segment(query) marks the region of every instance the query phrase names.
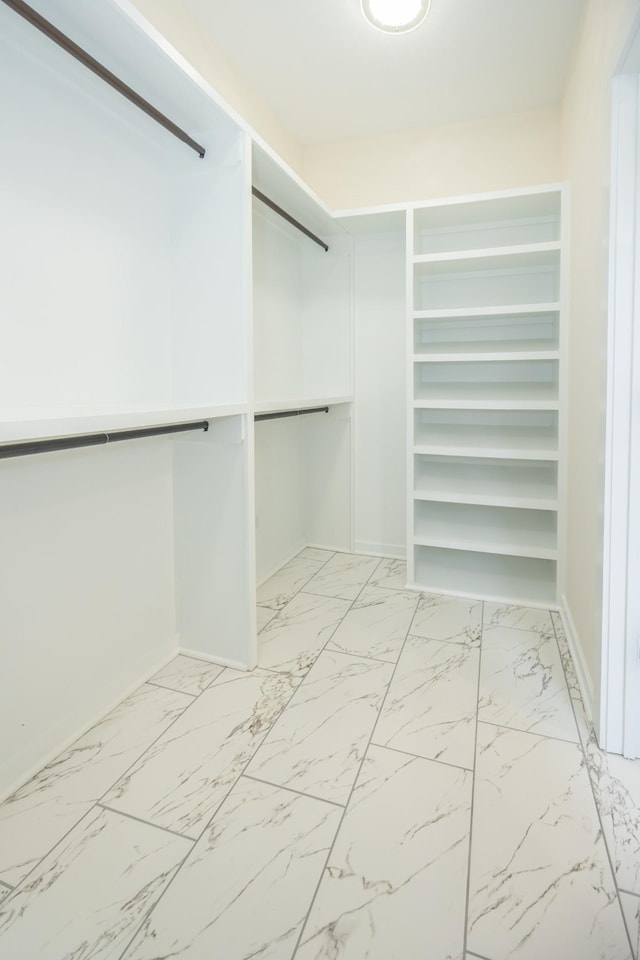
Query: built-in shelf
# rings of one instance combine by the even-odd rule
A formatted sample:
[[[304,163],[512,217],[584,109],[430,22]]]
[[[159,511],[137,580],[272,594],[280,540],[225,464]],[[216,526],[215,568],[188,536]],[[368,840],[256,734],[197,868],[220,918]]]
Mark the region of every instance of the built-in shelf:
[[[414,471],[414,499],[447,503],[469,504],[550,511],[556,511],[558,507],[557,492],[557,466],[556,462],[510,461],[476,459],[469,457],[415,456]]]
[[[413,315],[415,319],[428,319],[487,318],[497,316],[535,315],[547,313],[557,313],[560,309],[560,303],[555,301],[532,304],[527,304],[468,306],[464,307],[414,310]]]
[[[541,383],[456,383],[454,384],[421,384],[415,393],[414,408],[420,408],[517,410],[557,410],[559,406],[557,388],[553,385]]]
[[[540,341],[518,341],[508,340],[501,341],[467,342],[431,345],[416,353],[413,358],[415,363],[427,361],[431,363],[493,361],[497,362],[510,361],[545,360],[559,360],[559,351],[557,347],[545,348],[540,346]],[[519,349],[514,349],[516,342]]]
[[[418,255],[413,259],[419,276],[421,266],[425,268],[422,272],[432,275],[437,273],[460,272],[464,269],[489,271],[507,269],[527,269],[548,265],[560,252],[560,243],[555,241],[541,243],[521,244],[494,248],[453,251]]]
[[[174,424],[199,420],[208,420],[244,414],[248,412],[247,404],[160,404],[156,405],[138,404],[111,404],[49,409],[41,407],[25,408],[6,412],[0,426],[0,443],[6,443],[105,432]]]

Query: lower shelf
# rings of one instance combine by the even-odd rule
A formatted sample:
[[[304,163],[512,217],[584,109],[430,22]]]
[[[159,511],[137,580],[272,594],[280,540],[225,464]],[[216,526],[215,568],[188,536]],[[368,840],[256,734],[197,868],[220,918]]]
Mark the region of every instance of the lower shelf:
[[[461,550],[415,545],[414,550],[414,585],[423,591],[474,597],[500,602],[541,606],[553,606],[556,602],[556,565],[554,561],[471,552]]]

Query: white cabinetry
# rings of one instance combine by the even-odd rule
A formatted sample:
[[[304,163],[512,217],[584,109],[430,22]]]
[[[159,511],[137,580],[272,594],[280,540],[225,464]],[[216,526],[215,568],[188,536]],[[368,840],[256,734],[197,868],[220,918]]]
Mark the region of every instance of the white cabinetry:
[[[407,233],[409,343],[409,582],[423,589],[542,604],[556,602],[561,477],[558,472],[561,434],[561,238],[562,188],[550,188],[417,206],[408,210]]]

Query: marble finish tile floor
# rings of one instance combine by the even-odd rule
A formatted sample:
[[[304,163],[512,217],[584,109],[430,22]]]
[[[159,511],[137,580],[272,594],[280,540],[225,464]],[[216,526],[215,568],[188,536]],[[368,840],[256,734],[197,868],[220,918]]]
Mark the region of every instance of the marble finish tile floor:
[[[248,674],[179,655],[0,806],[0,960],[372,960],[640,960],[640,763],[602,753],[586,717],[561,618],[550,611],[410,592],[402,562],[309,547],[258,588],[259,666]]]

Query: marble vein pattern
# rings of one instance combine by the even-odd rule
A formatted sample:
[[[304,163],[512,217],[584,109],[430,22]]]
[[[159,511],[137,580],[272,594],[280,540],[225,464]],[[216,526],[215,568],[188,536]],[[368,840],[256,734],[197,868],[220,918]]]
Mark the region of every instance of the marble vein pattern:
[[[374,746],[370,746],[303,932],[295,960],[449,960],[462,960],[463,950],[469,828],[471,801],[471,773]]]
[[[578,736],[573,710],[566,683],[555,636],[530,630],[493,626],[483,630],[478,720],[577,742]]]
[[[391,664],[326,651],[321,654],[247,768],[247,773],[261,779],[339,804],[346,803],[360,764],[393,668]]]
[[[326,564],[322,561],[297,556],[285,565],[257,589],[257,605],[280,611],[310,579]]]
[[[10,893],[12,888],[1,885],[0,885],[0,904]]]
[[[259,664],[262,668],[288,673],[301,677],[306,674],[350,607],[350,602],[338,598],[316,596],[300,592],[287,605],[261,632],[258,656]]]
[[[397,559],[383,558],[374,572],[368,581],[369,585],[390,589],[405,589],[407,582],[407,566],[405,561]]]
[[[341,622],[328,644],[327,648],[355,655],[365,656],[394,663],[397,661],[417,606],[419,595],[395,590],[391,590],[367,585],[363,589],[358,598]]]
[[[191,838],[197,838],[290,698],[297,684],[294,678],[257,669],[250,673],[226,669],[180,718],[117,783],[104,797],[105,805]]]
[[[519,606],[485,602],[484,609],[484,627],[500,626],[531,631],[545,635],[553,636],[553,626],[550,612],[544,609],[532,608]]]
[[[204,691],[222,671],[224,667],[183,655],[178,655],[160,671],[151,678],[150,683],[195,696]]]
[[[587,719],[582,702],[575,705],[589,772],[619,888],[640,896],[640,760],[630,760],[619,755],[602,752],[598,745],[593,726]]]
[[[144,924],[125,960],[156,960],[160,957],[206,958],[289,960],[341,818],[339,807],[241,777],[192,852],[173,885]]]
[[[407,639],[372,738],[374,743],[469,769],[473,769],[478,695],[479,650],[468,645],[429,640],[412,636]]]
[[[576,673],[574,662],[572,657],[560,614],[557,612],[551,612],[551,616],[554,627],[569,691],[572,698],[582,700],[582,695]]]
[[[298,555],[298,557],[320,561],[324,563],[334,556],[334,551],[327,550],[323,548],[305,547]]]
[[[483,602],[460,598],[429,594],[423,596],[419,603],[410,631],[411,635],[435,640],[471,644],[479,646],[481,635]]]
[[[144,684],[30,780],[0,806],[0,880],[13,886],[20,882],[47,852],[84,816],[94,803],[193,702],[193,698],[182,693]]]
[[[263,607],[258,605],[256,608],[257,616],[257,629],[258,633],[277,615],[277,611],[268,607]]]
[[[535,960],[546,957],[586,960],[630,960],[630,949],[619,902],[580,746],[482,723],[478,725],[478,743],[472,831],[473,840],[470,869],[468,949],[484,957]]]
[[[306,592],[330,597],[337,597],[352,601],[356,599],[363,587],[380,563],[379,559],[367,556],[340,553],[336,553],[310,581],[305,586]]]
[[[620,896],[623,911],[627,925],[632,947],[634,960],[638,960],[640,956],[640,898],[631,894],[621,891]]]
[[[94,960],[114,960],[119,957],[148,910],[156,901],[193,845],[187,840],[100,808],[94,808],[41,863],[28,880],[0,905],[0,956],[13,960],[63,960],[67,958],[90,958]]]

